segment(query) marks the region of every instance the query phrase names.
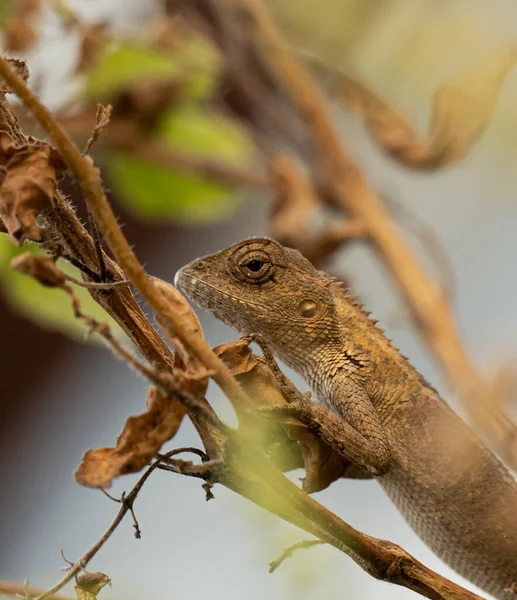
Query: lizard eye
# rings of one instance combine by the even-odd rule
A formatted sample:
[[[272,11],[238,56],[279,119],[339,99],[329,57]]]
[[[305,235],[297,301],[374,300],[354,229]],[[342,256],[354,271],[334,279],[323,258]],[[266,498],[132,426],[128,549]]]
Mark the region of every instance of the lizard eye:
[[[249,262],[245,265],[247,269],[253,272],[259,272],[262,267],[264,264],[263,262],[257,259],[254,259]]]
[[[255,250],[250,252],[246,252],[243,256],[238,257],[234,264],[237,268],[235,275],[245,279],[248,283],[264,283],[269,277],[273,267],[271,260],[267,254],[259,250]]]
[[[298,311],[300,315],[305,318],[309,318],[313,317],[317,314],[318,308],[317,304],[313,300],[305,299],[298,305]]]

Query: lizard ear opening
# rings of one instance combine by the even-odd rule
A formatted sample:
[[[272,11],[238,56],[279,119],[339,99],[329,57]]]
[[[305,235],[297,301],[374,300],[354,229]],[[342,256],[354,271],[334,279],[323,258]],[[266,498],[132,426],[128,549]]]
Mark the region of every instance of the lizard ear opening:
[[[318,307],[317,303],[313,300],[309,299],[304,299],[298,304],[297,309],[299,314],[304,318],[311,318],[317,315],[318,311]]]

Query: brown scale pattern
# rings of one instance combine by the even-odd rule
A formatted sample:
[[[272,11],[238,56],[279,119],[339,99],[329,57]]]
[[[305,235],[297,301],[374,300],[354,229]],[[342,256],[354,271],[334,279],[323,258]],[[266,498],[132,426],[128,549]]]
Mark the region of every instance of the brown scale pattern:
[[[310,422],[337,451],[373,473],[385,473],[377,479],[410,525],[435,553],[459,573],[498,599],[511,598],[504,590],[517,581],[517,483],[505,468],[389,341],[361,305],[331,277],[314,269],[300,254],[267,238],[251,238],[187,265],[178,274],[177,283],[193,301],[242,334],[261,333],[278,357],[303,376],[317,394],[321,407],[309,401],[298,407],[300,416]],[[300,309],[301,300],[315,309],[304,314]]]

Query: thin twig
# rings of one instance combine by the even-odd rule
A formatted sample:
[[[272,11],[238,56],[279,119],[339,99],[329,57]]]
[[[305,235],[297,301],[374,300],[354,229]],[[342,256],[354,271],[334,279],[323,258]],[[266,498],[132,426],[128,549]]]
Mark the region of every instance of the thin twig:
[[[214,427],[221,433],[227,435],[233,430],[224,423],[204,405],[178,383],[174,375],[168,372],[159,371],[153,366],[142,361],[132,352],[123,346],[112,333],[108,324],[100,322],[89,316],[82,313],[79,301],[69,286],[65,285],[61,288],[71,296],[74,315],[89,327],[90,333],[98,333],[106,342],[115,355],[123,360],[139,373],[160,389],[168,397],[177,396],[187,409],[202,417],[208,423]]]
[[[87,140],[83,154],[88,155],[91,149],[109,123],[112,110],[112,105],[104,106],[98,103],[94,129],[91,135]],[[89,205],[87,203],[89,229],[94,242],[99,268],[99,276],[101,283],[106,281],[107,270],[102,247],[102,241],[98,226]]]
[[[193,446],[188,447],[184,447],[176,449],[175,452],[176,454],[183,453],[191,453],[195,454],[200,457],[203,462],[206,462],[210,459],[207,453]],[[161,459],[163,461],[169,460],[165,456],[161,454],[157,454],[157,458]]]
[[[5,80],[50,137],[61,154],[64,161],[77,177],[84,196],[115,258],[135,287],[156,313],[162,317],[161,321],[170,324],[164,332],[172,344],[177,337],[188,347],[194,356],[209,370],[214,372],[213,378],[229,398],[238,413],[253,404],[221,360],[213,353],[207,341],[200,336],[188,330],[167,303],[161,294],[156,292],[154,284],[137,258],[122,232],[107,199],[98,170],[88,158],[83,156],[49,111],[29,88],[23,80],[11,67],[5,58],[0,57],[0,77]]]
[[[431,281],[399,233],[396,226],[377,195],[343,148],[326,106],[325,98],[304,68],[296,62],[261,0],[233,0],[247,8],[254,32],[269,61],[269,65],[290,93],[292,101],[306,120],[319,146],[318,171],[321,178],[333,193],[336,204],[347,214],[363,223],[373,247],[389,270],[411,311],[414,322],[447,375],[449,383],[459,391],[474,425],[486,436],[512,469],[517,472],[517,427],[493,400],[490,388],[480,376],[465,351],[446,296],[440,287]]]
[[[118,286],[126,286],[131,283],[127,280],[121,280],[102,283],[83,281],[77,279],[64,273],[63,273],[67,281],[71,282],[75,285],[88,289],[97,290],[111,290]]]
[[[101,283],[99,275],[88,267],[56,246],[51,243],[42,243],[40,247],[47,248],[54,261],[61,257],[76,268],[90,279],[92,283]],[[74,278],[70,277],[70,282],[71,280],[74,284],[80,280],[74,280]]]
[[[300,549],[305,549],[310,548],[316,545],[320,545],[326,543],[321,540],[308,540],[299,542],[285,549],[280,556],[276,559],[269,563],[269,573],[273,573],[284,561],[292,556],[294,552]]]
[[[87,205],[88,219],[88,228],[93,240],[99,269],[98,279],[102,282],[105,282],[107,273],[106,263],[104,259],[104,255],[101,237],[97,223],[89,205]]]
[[[306,494],[270,465],[252,439],[245,439],[229,430],[225,455],[228,461],[224,465],[219,461],[191,466],[198,468],[216,467],[214,474],[220,482],[257,504],[325,541],[351,556],[366,570],[375,577],[408,587],[430,598],[448,600],[479,598],[428,569],[396,545],[367,536],[355,530]],[[137,260],[124,237],[106,200],[98,172],[88,160],[83,158],[49,113],[11,70],[4,60],[0,58],[0,74],[33,113],[53,139],[69,166],[77,175],[85,196],[90,204],[111,249],[130,279],[162,318],[171,325],[168,335],[173,331],[207,369],[216,371],[216,379],[238,409],[249,407],[249,400],[205,342],[192,333],[186,332],[168,306],[163,306],[161,294],[155,294],[153,283]],[[134,488],[127,498],[114,522],[103,537],[73,567],[77,573],[106,541],[128,510],[128,502],[132,502],[138,491]],[[52,590],[36,600],[47,598],[74,576],[69,573]],[[153,463],[141,479],[139,489],[157,463]],[[389,569],[393,564],[397,564],[398,569]]]
[[[138,494],[149,477],[155,469],[159,466],[160,459],[151,465],[140,478],[131,490],[128,495],[123,498],[121,502],[121,507],[117,514],[109,526],[97,542],[90,547],[77,561],[75,561],[64,577],[48,590],[29,600],[46,600],[50,598],[55,598],[54,594],[61,589],[79,573],[84,569],[111,536],[127,513],[131,511],[134,502]],[[166,457],[173,454],[169,452]]]

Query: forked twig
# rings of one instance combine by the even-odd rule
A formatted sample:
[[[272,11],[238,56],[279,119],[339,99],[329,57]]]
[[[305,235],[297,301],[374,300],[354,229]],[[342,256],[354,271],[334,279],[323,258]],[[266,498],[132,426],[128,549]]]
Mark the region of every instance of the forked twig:
[[[284,561],[292,556],[294,552],[300,549],[305,549],[310,548],[316,545],[320,545],[326,543],[320,540],[308,540],[299,542],[285,549],[279,557],[269,563],[269,572],[273,573]]]

